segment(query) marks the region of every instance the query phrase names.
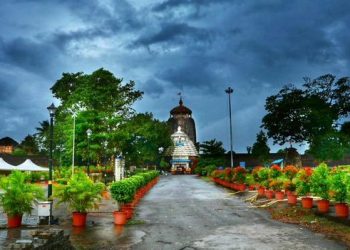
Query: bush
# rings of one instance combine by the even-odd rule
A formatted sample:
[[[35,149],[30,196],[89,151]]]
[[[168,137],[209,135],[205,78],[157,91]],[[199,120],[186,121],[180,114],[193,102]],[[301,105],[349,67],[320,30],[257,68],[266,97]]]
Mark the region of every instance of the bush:
[[[324,163],[323,163],[316,167],[311,177],[311,192],[315,195],[320,197],[323,199],[329,199],[330,182],[328,166]]]
[[[245,182],[246,176],[246,172],[245,168],[239,166],[239,167],[234,168],[233,171],[234,175],[233,176],[233,180],[237,182],[242,184],[243,183]]]
[[[66,185],[62,185],[54,186],[54,197],[58,198],[58,204],[63,203],[68,203],[71,210],[74,212],[86,213],[88,209],[96,208],[98,207],[98,203],[101,199],[101,193],[104,189],[104,184],[100,183],[94,183],[85,173],[81,172],[77,172],[71,177]]]
[[[1,177],[0,182],[0,188],[4,190],[4,194],[0,195],[0,204],[3,208],[4,212],[11,216],[16,215],[21,215],[25,213],[31,213],[33,201],[36,199],[44,199],[44,194],[43,189],[32,184],[28,183],[28,176],[20,171],[14,171],[7,177]]]
[[[311,179],[312,171],[311,171],[308,169],[301,169],[297,174],[295,178],[296,182],[296,191],[298,195],[305,196],[309,194],[311,190]]]
[[[298,168],[294,167],[296,166],[291,165],[287,165],[283,170],[284,173],[289,180],[291,180],[296,176],[298,172]]]
[[[344,171],[339,170],[341,169],[336,169],[330,178],[330,196],[337,202],[341,203],[345,202],[348,198],[348,192],[349,178],[348,174]]]

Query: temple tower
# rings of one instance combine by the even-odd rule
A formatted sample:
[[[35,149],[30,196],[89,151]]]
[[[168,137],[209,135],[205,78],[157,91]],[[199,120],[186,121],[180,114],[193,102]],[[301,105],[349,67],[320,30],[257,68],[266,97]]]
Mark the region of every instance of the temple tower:
[[[192,117],[192,112],[190,109],[183,105],[183,101],[181,96],[178,104],[180,105],[174,108],[170,111],[170,117],[168,121],[173,133],[177,132],[179,126],[180,128],[181,126],[181,131],[183,131],[189,138],[193,143],[194,144],[196,144],[196,131],[195,122],[193,118]]]

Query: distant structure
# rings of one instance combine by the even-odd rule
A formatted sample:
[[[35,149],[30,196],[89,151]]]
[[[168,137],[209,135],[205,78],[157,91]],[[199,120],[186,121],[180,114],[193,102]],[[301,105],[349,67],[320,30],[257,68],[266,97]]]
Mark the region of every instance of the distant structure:
[[[170,117],[168,121],[168,123],[172,129],[172,133],[175,133],[178,129],[179,125],[180,126],[182,131],[186,134],[193,143],[194,144],[196,144],[196,131],[195,122],[193,118],[192,117],[192,112],[190,109],[183,105],[183,101],[181,96],[180,98],[179,102],[179,106],[173,108],[170,112]]]
[[[9,137],[5,137],[1,139],[0,140],[0,153],[11,154],[12,154],[15,149],[18,145],[18,143],[13,139]]]
[[[171,159],[170,164],[171,162],[171,171],[173,174],[178,173],[188,173],[188,174],[192,173],[195,168],[198,161],[198,153],[194,144],[187,135],[181,130],[181,126],[178,126],[178,130],[170,136],[173,142],[173,146],[170,151]]]

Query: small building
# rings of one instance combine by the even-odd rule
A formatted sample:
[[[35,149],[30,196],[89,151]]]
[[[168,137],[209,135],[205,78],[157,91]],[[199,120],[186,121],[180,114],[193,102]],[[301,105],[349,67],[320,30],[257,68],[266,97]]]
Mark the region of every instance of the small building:
[[[171,156],[171,173],[192,173],[196,166],[198,159],[198,153],[194,144],[187,134],[182,131],[180,126],[178,126],[178,130],[170,136],[173,142],[173,146],[169,153]]]
[[[18,143],[13,139],[9,137],[5,137],[1,139],[0,140],[0,153],[11,154],[12,154],[15,149],[18,145]]]

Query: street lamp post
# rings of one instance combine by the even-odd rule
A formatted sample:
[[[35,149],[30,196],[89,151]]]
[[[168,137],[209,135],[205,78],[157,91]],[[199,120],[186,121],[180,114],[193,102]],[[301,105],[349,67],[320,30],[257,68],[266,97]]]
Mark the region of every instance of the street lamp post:
[[[231,106],[231,94],[233,93],[233,89],[230,87],[229,87],[224,91],[228,94],[229,100],[229,111],[230,127],[230,152],[231,164],[231,168],[233,168],[233,153],[232,136],[232,123]]]
[[[46,108],[48,109],[50,116],[50,145],[49,164],[49,173],[48,190],[48,198],[49,200],[52,195],[52,180],[53,162],[53,120],[57,109],[53,103],[48,107]]]
[[[73,118],[73,141],[72,156],[72,175],[74,175],[74,171],[75,157],[75,131],[76,119],[77,115],[74,111],[72,116]]]
[[[104,159],[105,157],[104,164],[105,164],[104,169],[104,182],[106,186],[107,183],[107,179],[106,181],[107,175],[107,151],[108,141],[104,141],[105,156]]]
[[[160,159],[159,160],[159,169],[161,166],[160,165],[162,158],[162,154],[164,150],[164,148],[163,147],[159,147],[158,150]]]
[[[92,134],[92,130],[90,129],[89,129],[86,131],[88,140],[87,155],[87,171],[88,177],[90,173],[89,169],[90,161],[90,138]]]

